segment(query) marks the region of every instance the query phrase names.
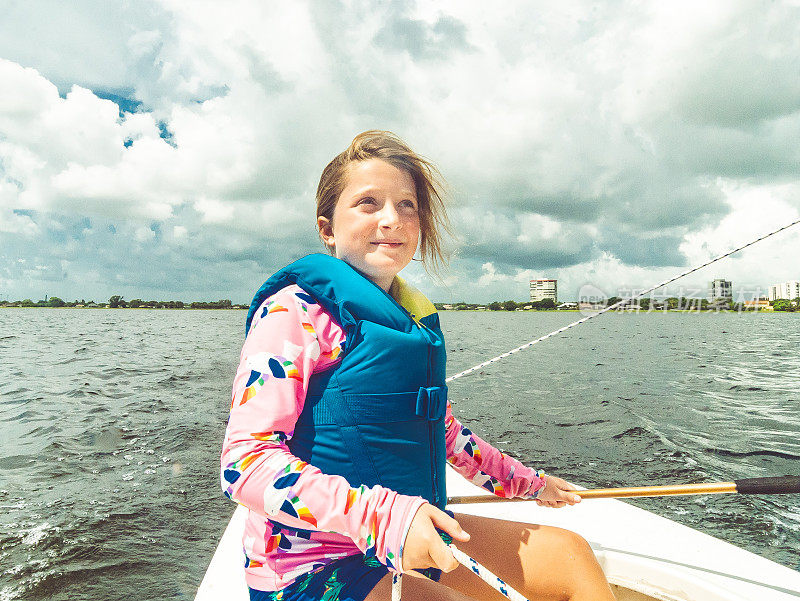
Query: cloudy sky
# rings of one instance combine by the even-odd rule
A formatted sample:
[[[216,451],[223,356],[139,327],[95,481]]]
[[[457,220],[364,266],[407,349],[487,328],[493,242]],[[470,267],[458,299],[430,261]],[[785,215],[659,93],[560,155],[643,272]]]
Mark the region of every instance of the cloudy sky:
[[[800,217],[800,2],[588,2],[505,2],[488,10],[485,2],[336,2],[26,1],[2,0],[0,27],[0,299],[78,298],[227,299],[245,303],[266,277],[292,259],[321,249],[314,226],[314,193],[321,169],[360,131],[375,128],[392,130],[438,165],[449,185],[450,216],[455,230],[450,268],[438,282],[413,263],[403,274],[437,301],[525,299],[530,278],[559,278],[560,299],[572,299],[588,283],[608,293],[646,287]],[[734,291],[747,293],[800,276],[800,225],[676,284],[673,290],[703,288],[714,276],[734,280]]]

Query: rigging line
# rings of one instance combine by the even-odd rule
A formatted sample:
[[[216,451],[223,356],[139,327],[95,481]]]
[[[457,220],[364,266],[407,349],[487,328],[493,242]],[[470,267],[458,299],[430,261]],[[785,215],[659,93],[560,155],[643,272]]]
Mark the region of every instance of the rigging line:
[[[800,219],[797,220],[741,246],[716,257],[698,266],[683,272],[648,289],[621,300],[603,309],[596,313],[590,314],[585,317],[500,355],[454,375],[447,377],[445,382],[450,382],[516,353],[551,337],[564,332],[591,319],[616,308],[685,276],[701,269],[778,233],[800,223]]]

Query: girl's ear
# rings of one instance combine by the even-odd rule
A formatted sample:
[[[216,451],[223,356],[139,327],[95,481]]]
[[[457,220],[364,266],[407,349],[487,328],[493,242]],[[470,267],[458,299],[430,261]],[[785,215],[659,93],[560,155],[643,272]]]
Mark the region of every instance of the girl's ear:
[[[320,237],[325,245],[330,248],[335,248],[335,243],[331,220],[323,216],[319,216],[318,219],[317,224]]]

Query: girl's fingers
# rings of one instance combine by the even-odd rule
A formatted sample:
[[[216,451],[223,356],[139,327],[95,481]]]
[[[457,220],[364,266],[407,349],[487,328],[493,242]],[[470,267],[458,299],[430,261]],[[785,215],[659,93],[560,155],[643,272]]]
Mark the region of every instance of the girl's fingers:
[[[446,513],[430,504],[423,504],[418,510],[413,519],[406,538],[405,547],[402,564],[403,571],[409,573],[413,570],[428,567],[435,567],[445,571],[450,571],[458,567],[458,562],[449,548],[441,538],[440,532],[446,533],[456,541],[467,542],[471,538],[461,527],[457,521]]]
[[[435,544],[430,546],[429,554],[435,566],[445,572],[449,572],[455,569],[459,564],[450,550],[444,543],[440,541],[440,544]]]
[[[550,476],[546,486],[542,493],[543,498],[536,499],[537,505],[554,508],[560,508],[568,505],[574,505],[581,502],[581,497],[571,492],[577,490],[573,485],[561,479]]]
[[[431,515],[431,519],[435,526],[450,535],[455,540],[463,542],[468,542],[470,539],[470,535],[462,529],[459,522],[441,510],[438,510]]]

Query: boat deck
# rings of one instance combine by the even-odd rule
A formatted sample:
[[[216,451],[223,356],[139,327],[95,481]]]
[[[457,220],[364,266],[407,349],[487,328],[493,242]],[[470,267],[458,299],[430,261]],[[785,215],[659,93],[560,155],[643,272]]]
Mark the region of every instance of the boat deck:
[[[539,507],[533,502],[462,504],[452,507],[458,512],[501,519],[555,526],[575,531],[588,540],[620,601],[640,601],[656,599],[666,601],[800,601],[800,573],[720,540],[621,501],[610,499],[592,499],[575,506],[556,510]],[[239,506],[227,527],[196,596],[196,601],[246,601],[248,597],[242,569],[241,539],[247,509]],[[491,494],[467,481],[448,468],[448,495],[483,496]]]

